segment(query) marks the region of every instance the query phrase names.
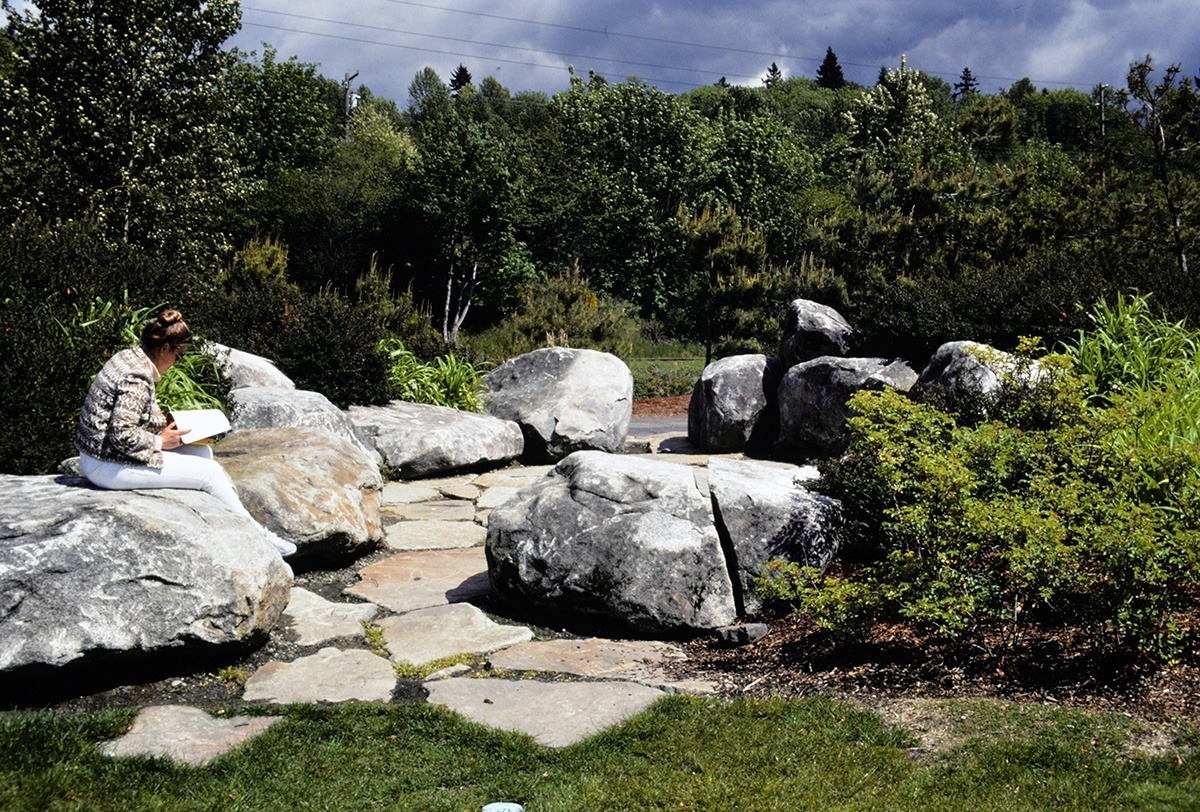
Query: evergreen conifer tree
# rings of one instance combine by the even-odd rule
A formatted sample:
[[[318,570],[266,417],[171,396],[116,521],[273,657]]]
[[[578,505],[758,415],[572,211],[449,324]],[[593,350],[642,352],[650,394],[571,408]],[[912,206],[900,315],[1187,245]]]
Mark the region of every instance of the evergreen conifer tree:
[[[451,76],[449,83],[450,90],[456,94],[463,88],[472,83],[472,77],[469,70],[461,63],[454,71]]]
[[[772,87],[778,84],[782,81],[783,77],[782,73],[775,62],[772,62],[765,76],[762,80],[763,84],[767,87]]]
[[[969,67],[964,67],[958,82],[954,84],[952,96],[955,101],[961,101],[968,97],[978,94],[979,89],[979,85],[969,69]]]
[[[829,46],[824,60],[817,70],[817,83],[819,87],[836,90],[847,84],[836,55]]]

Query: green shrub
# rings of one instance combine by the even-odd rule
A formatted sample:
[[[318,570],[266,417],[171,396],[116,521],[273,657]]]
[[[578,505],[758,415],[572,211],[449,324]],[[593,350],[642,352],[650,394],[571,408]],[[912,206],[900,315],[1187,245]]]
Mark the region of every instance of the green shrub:
[[[481,375],[475,366],[453,354],[439,357],[428,363],[422,362],[397,339],[388,339],[380,344],[380,350],[386,354],[390,362],[388,377],[394,396],[407,402],[437,405],[477,412],[482,408],[480,397],[482,388]]]
[[[1175,624],[1176,613],[1190,605],[1200,573],[1200,448],[1181,445],[1156,455],[1151,471],[1112,438],[1118,430],[1141,419],[1136,405],[1124,402],[1102,410],[1085,406],[1082,384],[1062,359],[1043,359],[1047,372],[1038,383],[996,400],[990,418],[968,426],[929,404],[916,403],[895,392],[861,392],[852,399],[848,454],[823,466],[822,490],[842,500],[847,518],[841,571],[815,579],[811,573],[777,570],[763,587],[771,596],[789,598],[824,627],[845,635],[861,629],[872,619],[910,621],[941,634],[985,645],[1002,638],[1014,642],[1034,626],[1064,624],[1084,630],[1099,649],[1132,651],[1163,661],[1177,654],[1183,639]],[[1166,471],[1176,479],[1154,480]]]
[[[401,293],[394,292],[391,271],[380,271],[373,259],[368,272],[358,279],[355,287],[356,305],[370,313],[383,335],[397,339],[421,361],[432,360],[447,349],[439,331],[433,327],[431,313],[427,306],[420,305],[414,300],[412,283]]]
[[[292,285],[274,280],[232,277],[198,303],[197,327],[212,339],[232,347],[269,358],[302,389],[319,391],[337,405],[385,403],[391,396],[387,375],[387,357],[377,348],[384,335],[370,308],[353,305],[331,288],[305,294]]]

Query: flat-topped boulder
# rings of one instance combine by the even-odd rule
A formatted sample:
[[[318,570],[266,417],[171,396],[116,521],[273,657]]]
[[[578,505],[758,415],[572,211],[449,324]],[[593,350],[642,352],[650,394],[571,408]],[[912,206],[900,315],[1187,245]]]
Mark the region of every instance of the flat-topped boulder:
[[[204,350],[215,359],[222,374],[229,380],[231,389],[267,387],[295,390],[295,383],[286,375],[269,359],[210,341],[204,343]]]
[[[233,407],[231,422],[233,432],[249,429],[288,428],[307,428],[324,430],[349,440],[378,462],[378,452],[358,434],[349,416],[322,394],[314,391],[263,386],[235,389],[229,394]]]
[[[555,462],[578,450],[597,450],[616,453],[623,449],[632,413],[633,377],[623,361],[611,354],[585,349],[545,348],[510,359],[485,376],[485,413],[518,423],[525,437],[524,459],[534,463]]]
[[[305,428],[236,430],[216,445],[216,456],[234,481],[243,504],[260,523],[298,545],[295,561],[339,560],[364,555],[379,546],[385,538],[379,509],[383,480],[373,459],[346,438],[324,430]]]
[[[760,354],[732,356],[720,359],[706,366],[693,388],[688,411],[688,440],[696,447],[712,453],[728,453],[769,448],[778,429],[778,411],[776,401],[776,391],[783,372],[782,364],[775,358]]]
[[[849,352],[855,331],[841,314],[833,308],[811,300],[798,299],[791,302],[785,312],[778,355],[785,371],[797,364],[823,356],[846,356]]]
[[[759,462],[713,458],[708,465],[708,483],[728,539],[735,572],[739,614],[759,611],[761,603],[754,591],[754,582],[762,573],[767,562],[778,559],[793,562],[822,571],[828,567],[839,548],[836,532],[841,523],[841,506],[837,500],[808,490],[803,485],[808,473],[801,467],[764,464]]]
[[[674,636],[727,625],[735,618],[733,589],[720,542],[690,467],[652,460],[587,451],[575,453],[558,463],[550,475],[525,488],[491,511],[486,547],[489,577],[497,593],[514,604],[560,614],[581,615],[613,621],[650,636]]]
[[[521,429],[513,422],[485,414],[480,414],[439,406],[410,403],[396,400],[385,406],[351,406],[347,413],[356,430],[377,449],[386,465],[398,471],[399,477],[406,479],[429,477],[456,471],[483,469],[502,466],[520,456],[524,447]]]
[[[845,446],[845,422],[849,414],[848,400],[858,390],[890,388],[906,391],[916,382],[917,375],[905,361],[882,358],[849,358],[825,356],[795,365],[784,375],[778,389],[780,429],[776,450],[785,457],[806,459],[837,453]]]
[[[287,604],[292,573],[249,520],[235,515],[209,494],[188,490],[108,491],[95,488],[81,478],[0,476],[0,675],[37,672],[90,663],[144,662],[185,651],[215,654],[232,646],[260,641],[274,625]],[[92,672],[76,667],[79,683],[85,685]]]

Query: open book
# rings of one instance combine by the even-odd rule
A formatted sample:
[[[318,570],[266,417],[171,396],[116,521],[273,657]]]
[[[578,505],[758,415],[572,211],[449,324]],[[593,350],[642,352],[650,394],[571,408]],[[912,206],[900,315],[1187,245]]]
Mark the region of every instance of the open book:
[[[219,409],[200,409],[198,410],[172,410],[169,417],[175,421],[177,427],[180,431],[190,430],[187,434],[183,434],[180,439],[186,444],[202,441],[220,434],[230,431],[231,426],[224,412]]]

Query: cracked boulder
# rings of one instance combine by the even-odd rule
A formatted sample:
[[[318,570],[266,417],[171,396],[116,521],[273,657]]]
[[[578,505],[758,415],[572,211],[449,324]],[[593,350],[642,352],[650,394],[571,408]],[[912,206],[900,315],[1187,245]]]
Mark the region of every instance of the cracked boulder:
[[[555,462],[579,450],[597,450],[616,453],[623,448],[632,415],[633,376],[623,361],[611,354],[585,349],[545,348],[510,359],[485,376],[485,412],[501,419],[515,421],[524,433],[524,460],[535,463]]]
[[[684,635],[727,625],[735,618],[733,586],[721,544],[692,469],[683,465],[585,450],[566,457],[547,475],[493,510],[489,519],[486,552],[491,585],[502,597],[516,605],[553,615],[585,616],[611,621],[650,637]]]
[[[714,503],[717,522],[726,538],[740,614],[756,612],[762,607],[753,587],[769,561],[779,559],[824,571],[839,550],[837,531],[841,522],[841,504],[836,500],[804,488],[805,469],[794,466],[715,458],[709,461],[708,480]]]
[[[105,491],[79,478],[0,476],[0,679],[20,675],[27,686],[56,669],[93,663],[136,662],[143,669],[148,661],[184,653],[211,654],[264,638],[286,607],[292,573],[251,522],[230,512],[217,499],[196,490]],[[76,680],[85,691],[93,671],[75,668]]]

